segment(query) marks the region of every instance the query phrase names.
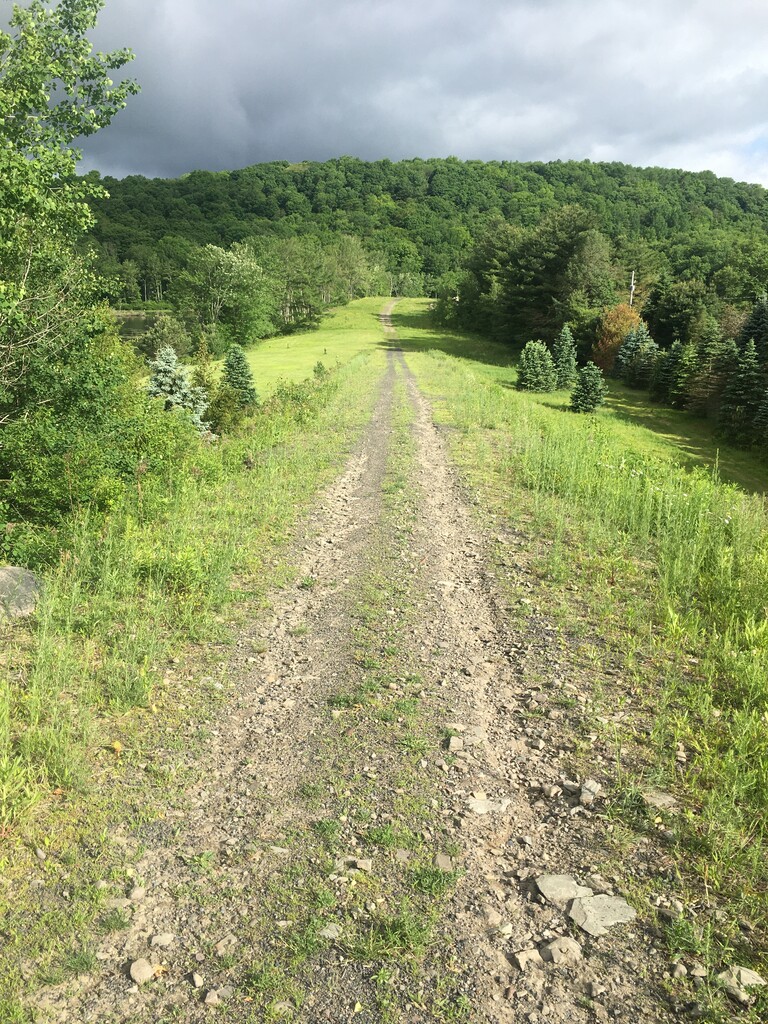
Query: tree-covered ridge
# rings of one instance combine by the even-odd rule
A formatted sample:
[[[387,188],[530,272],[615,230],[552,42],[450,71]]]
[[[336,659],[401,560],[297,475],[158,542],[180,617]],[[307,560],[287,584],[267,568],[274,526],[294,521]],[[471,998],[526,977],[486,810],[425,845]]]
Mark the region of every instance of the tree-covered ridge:
[[[745,301],[752,300],[768,273],[768,191],[758,185],[741,183],[706,172],[634,167],[620,163],[564,162],[489,162],[440,159],[366,162],[350,156],[321,163],[267,162],[231,172],[196,171],[177,179],[103,179],[111,198],[94,200],[97,224],[93,234],[107,260],[141,259],[141,247],[172,246],[172,238],[225,247],[252,236],[339,233],[359,236],[389,267],[407,266],[424,274],[433,291],[439,279],[458,270],[473,238],[495,220],[523,228],[533,227],[546,215],[568,204],[582,208],[593,226],[611,239],[622,262],[638,271],[641,280],[665,270],[677,278],[699,278],[722,289],[736,286]]]

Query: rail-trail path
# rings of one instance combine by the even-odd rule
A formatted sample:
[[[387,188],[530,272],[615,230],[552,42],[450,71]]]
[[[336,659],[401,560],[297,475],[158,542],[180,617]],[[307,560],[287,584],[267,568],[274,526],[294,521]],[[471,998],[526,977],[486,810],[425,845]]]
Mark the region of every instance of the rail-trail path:
[[[509,616],[509,587],[525,602],[530,585],[515,556],[527,539],[514,523],[484,523],[449,459],[445,440],[398,344],[387,307],[381,316],[386,363],[372,419],[345,468],[305,521],[288,556],[299,568],[294,582],[272,595],[271,607],[239,639],[228,663],[226,688],[202,750],[187,755],[193,783],[169,792],[164,817],[137,830],[128,823],[119,839],[135,861],[135,885],[110,894],[110,908],[125,925],[100,939],[97,970],[75,982],[46,989],[34,998],[41,1020],[84,1024],[287,1020],[344,1022],[433,1021],[518,1022],[667,1021],[663,976],[671,969],[659,940],[624,900],[619,878],[606,872],[605,774],[596,755],[593,780],[573,777],[570,759],[587,701],[554,626],[534,608],[521,629]],[[507,552],[505,597],[498,586],[498,550]]]

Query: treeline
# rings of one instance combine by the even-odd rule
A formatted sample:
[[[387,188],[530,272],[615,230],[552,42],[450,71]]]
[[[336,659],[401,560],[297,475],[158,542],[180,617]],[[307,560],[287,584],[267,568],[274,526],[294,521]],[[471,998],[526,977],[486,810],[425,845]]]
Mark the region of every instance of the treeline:
[[[322,163],[266,163],[231,172],[195,172],[173,180],[142,178],[102,179],[110,197],[91,201],[97,221],[91,234],[103,273],[122,284],[122,297],[162,298],[186,260],[188,243],[228,248],[247,239],[313,237],[324,242],[343,234],[359,239],[378,278],[371,290],[407,294],[455,293],[473,244],[499,224],[525,233],[564,207],[579,206],[586,223],[608,240],[622,283],[632,269],[637,273],[640,299],[664,275],[694,291],[701,286],[734,303],[754,302],[768,279],[768,194],[762,187],[720,178],[709,172],[694,173],[660,168],[641,169],[617,163],[566,162],[538,163],[487,162],[446,159],[368,162],[346,157]]]
[[[315,325],[324,309],[369,294],[372,285],[382,286],[358,238],[343,235],[324,240],[313,237],[247,239],[227,249],[211,244],[200,246],[185,242],[177,247],[177,264],[172,274],[161,271],[159,262],[152,264],[157,277],[139,278],[137,266],[129,259],[121,268],[123,286],[118,294],[128,306],[138,305],[139,294],[153,296],[153,307],[169,311],[138,345],[145,354],[153,357],[160,346],[170,344],[181,357],[197,352],[203,344],[212,355],[220,356],[233,344],[245,345],[274,334],[287,333]]]
[[[749,251],[754,258],[759,248],[759,240],[733,238],[729,251],[733,263],[706,261],[689,252],[689,262],[672,274],[669,259],[661,266],[637,258],[636,289],[629,303],[629,263],[621,260],[633,247],[623,248],[597,227],[594,216],[580,206],[567,205],[548,214],[536,226],[526,228],[499,221],[488,226],[471,249],[454,292],[444,292],[437,304],[440,320],[520,345],[537,339],[552,348],[564,326],[573,334],[581,364],[590,361],[632,387],[647,388],[651,399],[715,420],[723,439],[738,446],[768,449],[768,303],[765,297],[768,270],[760,261],[742,262]],[[638,255],[652,250],[642,239],[633,249]],[[683,251],[680,239],[672,253]]]

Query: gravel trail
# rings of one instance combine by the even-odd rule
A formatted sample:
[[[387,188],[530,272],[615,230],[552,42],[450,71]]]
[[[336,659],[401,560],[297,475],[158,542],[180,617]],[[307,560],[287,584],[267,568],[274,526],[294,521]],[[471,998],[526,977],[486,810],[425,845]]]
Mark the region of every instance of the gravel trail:
[[[392,327],[393,300],[380,314],[388,359],[372,421],[340,477],[320,499],[293,548],[296,581],[273,596],[272,609],[238,640],[227,669],[229,684],[202,753],[193,755],[194,783],[171,796],[163,821],[124,829],[119,839],[135,862],[135,886],[110,897],[126,925],[99,940],[99,968],[73,983],[49,988],[34,999],[42,1021],[88,1023],[288,1020],[350,1022],[584,1022],[633,1019],[651,1022],[672,1020],[661,991],[669,965],[655,944],[658,937],[637,919],[616,924],[602,937],[589,935],[568,918],[568,904],[545,898],[534,881],[546,874],[569,876],[591,894],[622,898],[617,879],[596,875],[608,827],[599,791],[569,777],[569,756],[583,723],[578,687],[546,615],[531,616],[525,634],[514,629],[497,583],[496,548],[513,551],[525,537],[509,525],[486,529],[463,489]],[[405,898],[424,916],[434,903],[431,937],[404,967],[417,939],[383,949],[384,921],[402,924]],[[505,581],[525,596],[531,583],[511,556]],[[312,900],[317,901],[298,940],[298,921]]]

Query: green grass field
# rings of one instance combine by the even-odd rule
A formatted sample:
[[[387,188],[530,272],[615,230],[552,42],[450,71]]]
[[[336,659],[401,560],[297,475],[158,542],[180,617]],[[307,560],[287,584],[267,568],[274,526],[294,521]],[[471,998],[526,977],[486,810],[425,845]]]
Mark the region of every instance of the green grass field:
[[[719,478],[755,493],[768,492],[768,466],[754,455],[719,443],[712,424],[695,418],[684,412],[649,403],[646,395],[610,380],[607,404],[596,413],[599,420],[636,456],[676,463],[686,469],[712,469],[717,466]],[[507,388],[514,388],[517,377],[515,368],[516,352],[506,346],[474,336],[454,333],[433,326],[430,321],[430,299],[403,299],[395,308],[392,318],[404,351],[437,351],[462,360],[476,373]],[[530,400],[543,406],[564,410],[568,408],[569,396],[565,391],[552,394],[530,396]]]
[[[272,394],[280,381],[298,382],[312,375],[313,368],[319,360],[329,369],[337,365],[345,365],[362,351],[375,349],[381,341],[382,331],[378,316],[387,299],[375,297],[357,300],[326,315],[317,331],[267,339],[247,351],[248,359],[260,398],[266,398]]]

